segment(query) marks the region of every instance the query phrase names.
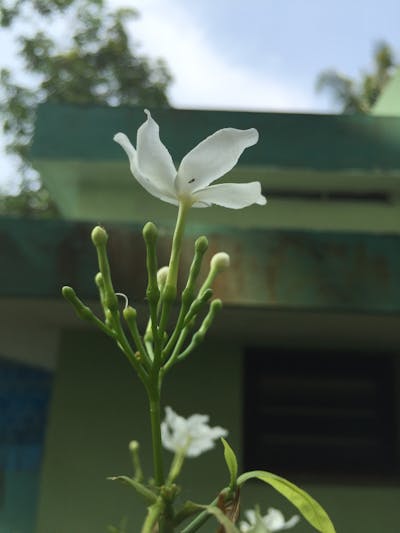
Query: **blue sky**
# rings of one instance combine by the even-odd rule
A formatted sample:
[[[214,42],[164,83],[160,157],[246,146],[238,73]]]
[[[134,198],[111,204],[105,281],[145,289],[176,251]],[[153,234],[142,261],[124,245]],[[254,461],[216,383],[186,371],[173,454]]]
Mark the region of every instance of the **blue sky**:
[[[131,34],[141,45],[141,52],[153,57],[164,57],[174,77],[170,92],[171,103],[177,107],[221,109],[242,109],[268,111],[335,112],[335,107],[329,96],[315,93],[315,81],[319,72],[330,67],[349,75],[355,76],[369,67],[374,44],[383,38],[392,46],[400,61],[400,0],[262,0],[108,0],[112,6],[136,6],[142,16],[130,25]],[[10,37],[4,30],[0,35],[0,65],[15,65]],[[3,171],[0,177],[0,185],[13,178],[13,164],[0,152]]]
[[[141,11],[142,17],[134,26],[146,51],[166,57],[176,77],[176,83],[171,93],[176,105],[247,108],[333,112],[334,108],[328,97],[317,95],[314,90],[315,81],[320,71],[332,67],[352,76],[369,67],[374,43],[385,38],[400,55],[399,44],[400,1],[390,0],[373,1],[369,0],[278,0],[203,0],[199,1],[175,0],[139,0],[135,3]],[[196,61],[202,71],[202,84],[198,81],[195,69]],[[186,79],[191,72],[194,80],[193,85]],[[238,88],[230,85],[228,81],[237,81]]]

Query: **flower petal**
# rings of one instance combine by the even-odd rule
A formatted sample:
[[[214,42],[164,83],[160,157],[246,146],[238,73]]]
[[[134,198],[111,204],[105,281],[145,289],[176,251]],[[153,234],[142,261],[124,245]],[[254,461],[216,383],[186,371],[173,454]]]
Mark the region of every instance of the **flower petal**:
[[[245,513],[246,518],[248,521],[250,525],[254,525],[256,522],[256,514],[254,510],[250,509],[251,510],[246,510]]]
[[[152,117],[149,111],[145,110],[148,119],[139,127],[137,134],[137,163],[141,173],[147,178],[160,190],[167,193],[172,196],[175,194],[174,183],[176,175],[176,170],[171,155],[160,139],[159,134],[159,127]]]
[[[196,414],[186,419],[175,413],[170,407],[166,407],[166,415],[164,420],[161,424],[161,433],[163,446],[170,451],[183,451],[187,457],[195,457],[208,450],[214,447],[214,441],[221,436],[226,436],[228,431],[218,426],[211,428],[207,423],[209,419],[208,415],[200,415]]]
[[[239,184],[229,183],[216,185],[212,185],[192,194],[195,200],[193,207],[206,207],[214,204],[234,209],[240,209],[251,205],[255,203],[261,205],[266,205],[266,199],[261,193],[261,184],[258,182],[249,182],[251,183]]]
[[[269,508],[267,515],[262,518],[267,527],[272,531],[278,531],[282,529],[285,525],[285,521],[284,516],[280,510],[273,508]]]
[[[187,194],[204,188],[212,182],[225,174],[235,166],[244,149],[255,144],[258,140],[258,133],[256,129],[241,130],[232,128],[226,128],[218,131],[201,142],[184,157],[179,168],[175,184],[176,188],[178,194]]]
[[[300,519],[299,515],[293,515],[285,524],[282,528],[283,529],[289,529],[295,526],[300,520]]]
[[[152,195],[166,202],[178,205],[174,190],[169,191],[159,187],[158,184],[148,179],[140,170],[137,161],[137,153],[127,136],[123,133],[119,132],[114,136],[113,140],[119,144],[125,151],[129,159],[131,172],[140,184]]]

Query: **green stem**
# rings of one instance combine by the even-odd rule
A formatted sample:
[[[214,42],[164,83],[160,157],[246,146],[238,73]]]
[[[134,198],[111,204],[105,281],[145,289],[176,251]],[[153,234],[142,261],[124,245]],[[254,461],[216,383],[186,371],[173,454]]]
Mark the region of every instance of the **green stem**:
[[[196,531],[198,531],[211,516],[208,511],[204,510],[195,518],[183,529],[182,528],[181,533],[193,533]],[[219,498],[220,497],[216,497],[209,505],[210,506],[217,505]],[[226,494],[228,491],[227,487],[219,494]],[[203,507],[205,506],[200,506]]]
[[[181,303],[181,307],[175,328],[163,352],[163,361],[168,357],[176,342],[179,336],[185,317],[194,298],[195,284],[200,272],[203,257],[208,247],[208,240],[203,236],[196,240],[195,245],[195,254],[190,269],[187,283],[185,288],[182,293]]]
[[[167,279],[162,295],[163,301],[159,329],[159,336],[162,340],[166,328],[169,314],[172,305],[176,299],[177,289],[177,283],[179,267],[179,262],[182,246],[187,212],[190,208],[191,203],[181,202],[179,205],[179,210],[175,229],[173,237],[172,246]]]
[[[158,382],[152,388],[156,390],[151,390],[149,395],[150,411],[153,455],[154,475],[155,484],[159,487],[164,484],[164,474],[162,454],[161,429],[160,399],[160,397]]]

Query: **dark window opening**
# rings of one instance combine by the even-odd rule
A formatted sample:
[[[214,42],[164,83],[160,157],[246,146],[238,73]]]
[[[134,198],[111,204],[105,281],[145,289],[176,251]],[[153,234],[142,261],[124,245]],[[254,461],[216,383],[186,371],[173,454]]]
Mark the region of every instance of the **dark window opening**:
[[[370,479],[395,480],[400,478],[400,467],[398,454],[395,384],[395,362],[393,356],[385,354],[373,355],[360,354],[266,351],[258,350],[247,350],[245,359],[244,380],[244,463],[245,471],[260,468],[285,476],[321,481],[365,480]]]
[[[339,202],[359,202],[380,203],[389,204],[391,201],[391,196],[389,192],[385,191],[362,191],[340,190],[326,190],[328,191],[315,190],[285,189],[263,188],[263,194],[271,199],[292,200],[322,201]]]

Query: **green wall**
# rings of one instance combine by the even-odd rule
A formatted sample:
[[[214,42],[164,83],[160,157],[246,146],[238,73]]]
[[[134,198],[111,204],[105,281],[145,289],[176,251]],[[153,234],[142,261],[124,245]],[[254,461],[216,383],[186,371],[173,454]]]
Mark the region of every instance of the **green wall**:
[[[140,441],[145,473],[151,476],[150,438],[147,415],[147,407],[142,386],[121,354],[105,338],[91,333],[67,332],[62,340],[48,431],[39,507],[37,533],[105,533],[107,524],[117,524],[125,514],[129,517],[130,531],[138,531],[144,515],[142,503],[131,489],[106,480],[107,476],[131,472],[127,443],[134,438]],[[230,428],[230,440],[237,449],[240,432],[240,374],[241,362],[237,348],[224,344],[224,349],[219,345],[206,346],[174,372],[166,382],[164,405],[169,405],[185,417],[194,413],[212,413],[211,424]],[[196,459],[188,460],[186,474],[183,479],[190,488],[185,497],[206,503],[227,482],[220,448]],[[164,458],[169,462],[172,457],[167,451]]]
[[[105,480],[108,475],[131,472],[127,443],[134,438],[140,441],[145,473],[151,474],[150,439],[144,394],[140,384],[121,355],[106,338],[94,333],[74,330],[65,332],[62,339],[48,432],[39,506],[37,533],[105,533],[107,524],[118,523],[122,517],[127,516],[131,532],[137,532],[143,517],[143,507],[135,493],[128,488]],[[242,364],[241,351],[237,346],[215,343],[204,346],[173,373],[165,385],[164,405],[170,405],[185,417],[193,413],[212,413],[211,424],[230,428],[229,440],[235,449],[239,449],[241,437],[241,417],[242,395],[241,372]],[[392,486],[313,486],[306,487],[328,510],[339,532],[395,533],[399,531],[399,508],[400,488]],[[207,502],[227,482],[221,449],[217,448],[199,458],[187,461],[183,484],[187,489],[183,494],[184,498]],[[271,490],[256,484],[249,484],[243,491],[243,509],[257,502],[265,510],[272,505],[284,510],[290,516],[294,509]],[[311,528],[302,523],[294,530],[299,533],[311,532]],[[211,521],[205,532],[215,532],[215,526]],[[165,453],[166,462],[171,459],[171,454]]]

